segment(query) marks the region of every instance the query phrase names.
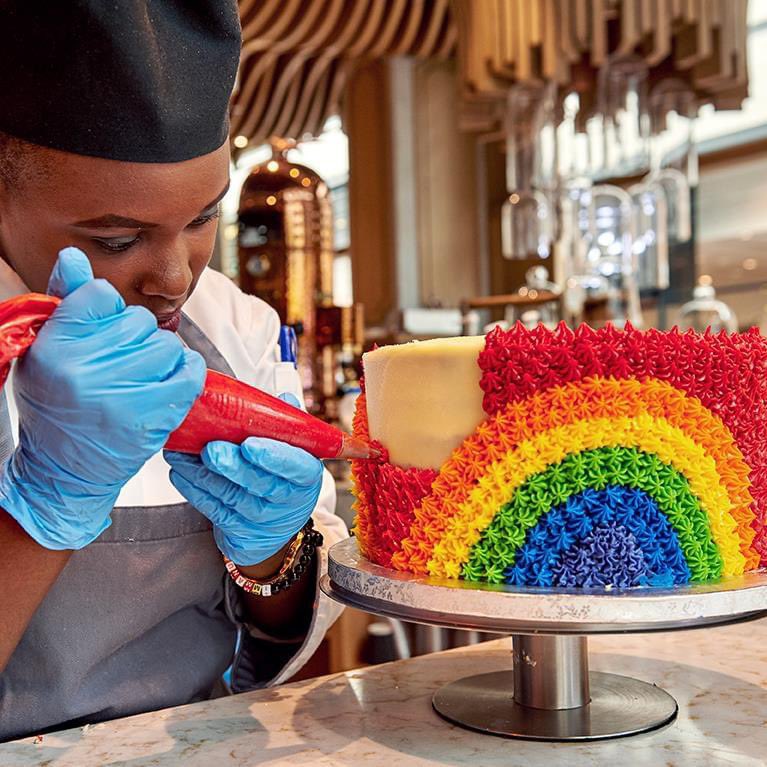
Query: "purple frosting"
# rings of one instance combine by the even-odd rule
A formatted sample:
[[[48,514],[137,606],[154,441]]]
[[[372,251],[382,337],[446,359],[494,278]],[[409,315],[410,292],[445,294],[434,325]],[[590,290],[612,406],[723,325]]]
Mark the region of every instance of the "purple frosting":
[[[557,587],[603,587],[608,585],[618,588],[625,588],[639,585],[646,581],[647,567],[642,550],[634,535],[624,525],[599,525],[594,527],[590,533],[582,539],[579,545],[564,552],[559,560],[552,567],[553,585]]]

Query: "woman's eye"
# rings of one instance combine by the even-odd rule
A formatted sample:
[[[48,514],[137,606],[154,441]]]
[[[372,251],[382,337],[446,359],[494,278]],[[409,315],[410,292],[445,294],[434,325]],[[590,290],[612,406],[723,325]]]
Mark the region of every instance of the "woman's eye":
[[[219,217],[220,213],[220,206],[217,205],[213,210],[203,213],[202,215],[190,222],[189,227],[200,227]]]
[[[121,252],[127,250],[140,241],[140,235],[133,235],[131,236],[122,237],[102,238],[96,237],[92,238],[94,242],[98,244],[102,248],[110,252]]]

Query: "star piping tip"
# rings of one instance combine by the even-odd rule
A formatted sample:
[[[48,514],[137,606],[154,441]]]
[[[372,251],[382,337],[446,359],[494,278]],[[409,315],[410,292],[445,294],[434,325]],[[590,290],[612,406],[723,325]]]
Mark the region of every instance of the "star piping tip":
[[[363,440],[348,434],[344,434],[342,445],[341,449],[337,457],[341,459],[352,459],[375,460],[380,459],[382,455],[381,451]]]

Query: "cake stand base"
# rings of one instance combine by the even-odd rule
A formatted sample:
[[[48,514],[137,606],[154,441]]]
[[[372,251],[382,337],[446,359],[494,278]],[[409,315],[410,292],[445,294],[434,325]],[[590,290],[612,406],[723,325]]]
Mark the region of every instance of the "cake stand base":
[[[433,697],[433,706],[442,717],[463,727],[505,737],[547,741],[588,741],[623,737],[657,729],[673,721],[679,711],[676,701],[659,687],[628,677],[588,671],[586,637],[514,635],[514,663],[512,671],[482,674],[457,680],[439,689]]]
[[[403,573],[373,564],[360,555],[356,540],[350,539],[334,545],[329,552],[328,574],[321,579],[322,591],[339,602],[380,615],[424,624],[508,634],[514,639],[512,671],[481,674],[455,681],[435,692],[432,705],[442,717],[473,730],[510,737],[554,741],[587,741],[621,737],[657,729],[675,720],[678,705],[669,694],[651,684],[620,675],[588,672],[587,635],[696,629],[758,619],[767,615],[767,572],[757,572],[708,584],[663,589],[593,590],[538,589],[468,583]]]

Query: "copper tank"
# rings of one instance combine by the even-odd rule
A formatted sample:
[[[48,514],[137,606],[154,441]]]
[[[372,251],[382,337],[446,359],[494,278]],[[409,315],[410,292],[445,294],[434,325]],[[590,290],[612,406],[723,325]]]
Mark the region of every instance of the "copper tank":
[[[309,411],[321,414],[334,386],[317,343],[317,325],[318,309],[332,306],[333,234],[333,219],[328,187],[320,176],[306,166],[289,162],[285,155],[291,145],[286,142],[273,142],[273,154],[269,160],[253,168],[242,188],[239,207],[238,253],[240,288],[261,298],[277,309],[282,323],[295,327],[298,337],[298,366]]]

